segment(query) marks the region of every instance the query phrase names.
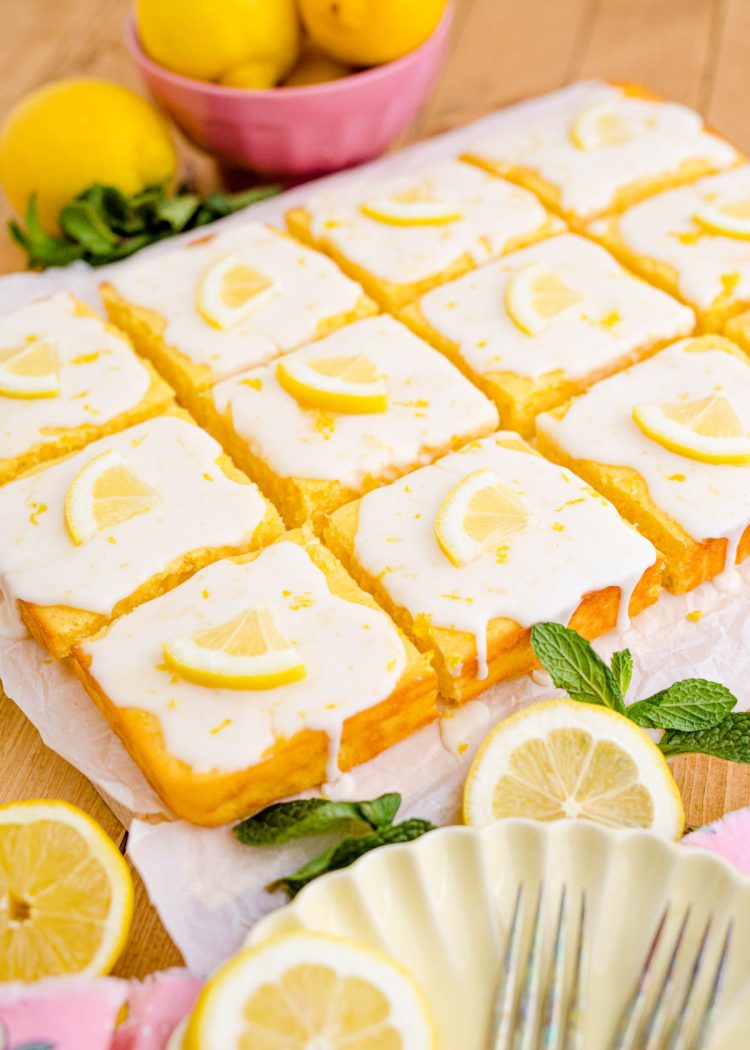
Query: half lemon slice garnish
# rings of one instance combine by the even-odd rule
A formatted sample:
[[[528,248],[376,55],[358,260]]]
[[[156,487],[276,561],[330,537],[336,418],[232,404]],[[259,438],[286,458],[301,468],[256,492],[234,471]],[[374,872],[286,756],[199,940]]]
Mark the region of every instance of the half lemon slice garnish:
[[[593,104],[581,111],[570,124],[570,136],[573,143],[579,150],[588,151],[620,145],[632,137],[631,131],[622,116],[612,104],[604,102]]]
[[[624,716],[609,709],[564,698],[537,703],[501,722],[483,743],[471,767],[464,791],[464,820],[469,825],[482,826],[500,818],[519,817],[548,822],[566,818],[583,819],[618,828],[644,828],[676,840],[684,830],[684,812],[680,794],[664,757],[646,733]]]
[[[747,200],[721,204],[707,204],[694,214],[694,221],[700,226],[712,232],[739,239],[750,239],[750,199]]]
[[[503,484],[491,468],[481,468],[464,478],[446,496],[438,511],[435,522],[435,536],[442,551],[456,567],[467,564],[488,551],[504,545],[509,538],[523,530],[528,523],[529,515],[521,499]]]
[[[199,999],[185,1033],[184,1050],[243,1050],[251,1047],[255,1050],[436,1050],[436,1034],[423,997],[409,974],[381,953],[342,938],[302,931],[279,937],[240,953],[210,978]]]
[[[203,318],[214,327],[224,330],[230,329],[240,323],[256,309],[274,295],[278,287],[276,282],[244,262],[236,254],[229,254],[217,260],[206,269],[198,285],[196,296],[196,308]]]
[[[36,339],[21,346],[0,350],[0,395],[11,398],[24,399],[34,399],[56,397],[60,392],[60,364],[57,351],[52,344]]]
[[[366,217],[382,223],[405,226],[443,225],[458,221],[464,217],[461,209],[454,203],[437,199],[413,199],[383,196],[361,203],[360,210]]]
[[[542,263],[535,261],[524,266],[512,274],[506,286],[505,293],[506,308],[510,317],[519,329],[526,334],[533,336],[544,332],[554,320],[582,300],[582,295],[568,284],[554,271]]]
[[[36,981],[46,976],[71,975],[99,976],[111,970],[127,939],[133,908],[133,884],[125,859],[100,826],[82,811],[60,800],[34,800],[10,803],[0,809],[0,981]]]
[[[281,386],[302,405],[320,410],[352,414],[385,412],[388,406],[388,386],[373,360],[365,354],[314,357],[307,355],[282,358],[277,365],[277,377]]]
[[[67,491],[65,503],[65,520],[73,542],[78,546],[104,530],[109,529],[151,509],[159,497],[157,490],[142,480],[133,472],[120,452],[111,449],[91,459],[78,473]]]
[[[187,680],[199,685],[210,687],[249,690],[271,689],[303,678],[306,673],[305,665],[295,646],[286,639],[275,623],[272,611],[263,605],[242,612],[224,623],[189,636],[180,636],[167,641],[162,646],[167,665]]]
[[[635,406],[632,413],[633,419],[646,436],[671,451],[696,460],[719,464],[741,464],[750,462],[750,438],[730,400],[724,394],[714,394],[701,399],[656,405]]]

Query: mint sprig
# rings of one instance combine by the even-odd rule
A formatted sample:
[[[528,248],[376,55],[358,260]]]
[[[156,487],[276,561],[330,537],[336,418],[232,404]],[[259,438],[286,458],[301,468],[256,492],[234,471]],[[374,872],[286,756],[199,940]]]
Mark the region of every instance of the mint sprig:
[[[279,186],[258,187],[232,194],[214,192],[204,198],[183,188],[173,195],[169,195],[164,185],[152,186],[129,196],[112,186],[95,183],[61,208],[59,221],[62,232],[61,236],[50,236],[43,231],[39,223],[36,196],[32,195],[28,203],[24,227],[14,219],[8,225],[11,236],[27,254],[27,267],[35,269],[64,266],[80,258],[93,266],[100,266],[128,257],[148,245],[177,234],[201,227],[279,192]]]
[[[281,844],[301,838],[340,829],[370,831],[390,826],[400,806],[401,796],[396,793],[389,793],[371,801],[359,802],[331,801],[324,799],[311,799],[275,804],[235,826],[234,832],[240,843],[253,846]]]
[[[290,875],[279,878],[266,887],[270,893],[282,889],[292,898],[311,881],[331,871],[342,869],[366,853],[385,845],[411,841],[434,829],[429,821],[414,818],[395,825],[393,823],[401,803],[401,794],[387,793],[371,801],[337,802],[324,799],[308,799],[275,804],[234,826],[234,833],[242,844],[255,847],[284,844],[307,836],[346,830],[346,837],[329,846]]]
[[[688,678],[626,707],[625,698],[632,676],[632,655],[628,649],[614,653],[610,667],[596,653],[590,643],[575,631],[556,623],[540,623],[531,629],[531,647],[540,664],[550,675],[556,687],[563,689],[575,700],[607,706],[623,714],[643,728],[665,730],[658,746],[667,757],[691,753],[703,753],[750,765],[750,712],[735,712],[736,697],[722,684],[699,678]]]
[[[366,853],[382,846],[412,841],[435,829],[434,825],[424,820],[414,818],[396,825],[384,827],[365,836],[347,838],[326,850],[291,874],[274,881],[265,888],[270,892],[284,890],[291,899],[312,881],[327,873],[347,867]]]

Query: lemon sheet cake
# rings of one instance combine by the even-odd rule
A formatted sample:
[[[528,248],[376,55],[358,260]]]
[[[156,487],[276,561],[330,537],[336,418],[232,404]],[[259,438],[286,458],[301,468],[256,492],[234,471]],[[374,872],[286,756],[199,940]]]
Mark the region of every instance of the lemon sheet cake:
[[[455,277],[478,264],[536,240],[562,228],[560,221],[550,215],[534,195],[505,181],[498,180],[461,161],[441,160],[415,171],[368,182],[356,178],[312,197],[307,206],[291,210],[286,218],[293,234],[327,251],[345,271],[357,279],[374,298],[389,309],[397,308],[435,285]]]
[[[196,411],[202,422],[217,436],[237,464],[254,479],[282,511],[288,525],[296,526],[311,518],[316,527],[327,513],[358,495],[427,462],[450,449],[494,430],[498,422],[496,407],[447,360],[392,317],[385,315],[357,322],[316,343],[284,356],[278,362],[229,379],[201,395]]]
[[[571,625],[590,639],[627,620],[658,598],[661,565],[652,544],[619,517],[614,508],[572,473],[540,457],[514,433],[499,432],[335,511],[325,534],[325,540],[363,586],[371,590],[421,650],[432,652],[443,697],[465,702],[495,682],[527,671],[536,666],[529,642],[531,626],[549,620]]]
[[[337,777],[432,720],[436,714],[436,678],[428,659],[417,652],[370,596],[361,591],[328,550],[300,529],[259,553],[213,563],[181,586],[126,615],[99,636],[74,648],[74,667],[94,699],[165,802],[178,816],[202,824],[218,824],[242,817],[277,800]]]
[[[710,331],[719,331],[728,319],[750,307],[750,164],[700,180],[694,184],[667,191],[634,206],[620,215],[606,217],[591,224],[589,232],[608,247],[628,265],[693,307],[703,328]]]
[[[581,82],[510,108],[501,116],[493,133],[469,148],[466,159],[535,191],[547,205],[575,224],[598,215],[619,210],[644,197],[671,186],[738,164],[741,157],[732,145],[706,127],[700,114],[684,106],[660,98],[638,86],[593,80]]]
[[[511,254],[433,290],[401,312],[402,319],[461,368],[497,405],[503,425],[530,437],[535,415],[564,401],[593,382],[652,353],[667,341],[692,332],[695,320],[692,310],[628,272],[606,250],[575,234],[561,234]]]
[[[141,602],[174,585],[210,561],[253,548],[282,532],[279,515],[249,480],[236,469],[217,443],[178,409],[96,442],[71,456],[5,485],[0,492],[0,632],[13,636],[22,633],[23,625],[58,658],[66,655],[73,643]]]
[[[187,401],[194,391],[251,366],[260,364],[357,318],[378,312],[373,302],[325,256],[306,247],[284,233],[258,223],[247,223],[196,238],[185,246],[126,265],[101,290],[111,319],[131,336],[137,349],[154,363]]]
[[[172,391],[150,365],[135,354],[126,338],[69,293],[60,293],[31,303],[0,318],[0,485],[39,464],[72,452],[93,440],[162,412],[172,401]]]
[[[652,358],[598,384],[576,400],[536,419],[540,451],[575,470],[606,496],[645,534],[666,557],[666,584],[676,592],[686,591],[723,572],[721,582],[731,589],[739,583],[733,567],[750,553],[750,359],[720,336],[705,336],[675,343]]]

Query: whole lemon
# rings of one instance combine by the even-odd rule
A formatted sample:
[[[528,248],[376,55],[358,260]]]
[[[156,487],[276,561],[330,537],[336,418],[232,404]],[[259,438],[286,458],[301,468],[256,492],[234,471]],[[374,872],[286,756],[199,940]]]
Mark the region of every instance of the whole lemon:
[[[328,57],[312,45],[306,43],[303,47],[299,60],[289,75],[282,84],[286,87],[296,87],[307,86],[324,83],[343,78],[352,72],[351,68]]]
[[[145,186],[172,179],[176,165],[175,148],[168,125],[151,104],[135,93],[117,84],[91,78],[82,78],[51,83],[31,93],[12,110],[0,131],[0,183],[15,209],[23,214],[31,194],[36,192],[40,221],[47,232],[57,232],[60,208],[95,181],[108,183],[127,193],[134,193]]]
[[[203,0],[138,0],[136,9],[138,30],[143,47],[153,59],[170,70],[195,79],[216,80],[236,86],[271,87],[291,70],[299,51],[300,29],[295,0]]]
[[[394,60],[415,49],[427,39],[436,28],[446,4],[446,0],[298,0],[303,22],[314,44],[331,57],[341,62],[361,66],[377,65]]]

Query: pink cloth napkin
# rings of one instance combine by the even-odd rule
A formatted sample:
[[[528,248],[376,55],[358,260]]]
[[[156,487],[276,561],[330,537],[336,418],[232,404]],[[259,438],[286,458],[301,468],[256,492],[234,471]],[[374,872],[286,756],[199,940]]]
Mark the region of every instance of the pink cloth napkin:
[[[145,1050],[165,1050],[170,1036],[178,1024],[191,1010],[198,996],[202,982],[184,970],[172,970],[152,975],[143,982],[127,982],[112,978],[94,980],[74,978],[54,978],[27,985],[16,983],[0,985],[0,1050]],[[124,1022],[118,1026],[125,1005],[128,1009]]]
[[[700,828],[684,837],[682,842],[687,845],[703,849],[716,854],[729,861],[744,874],[750,876],[750,807],[729,813],[712,824]]]

